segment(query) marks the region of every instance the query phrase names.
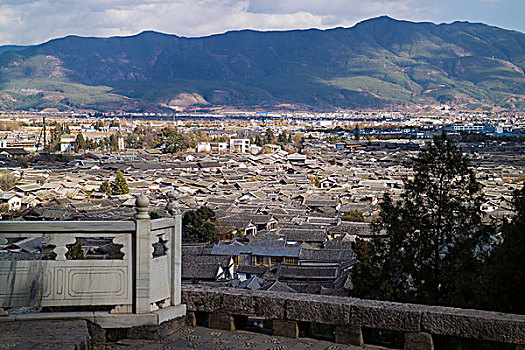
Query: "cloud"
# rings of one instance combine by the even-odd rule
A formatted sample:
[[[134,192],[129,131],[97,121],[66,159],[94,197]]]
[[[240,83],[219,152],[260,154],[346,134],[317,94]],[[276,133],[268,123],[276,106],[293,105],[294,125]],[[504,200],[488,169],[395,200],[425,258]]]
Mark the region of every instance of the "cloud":
[[[350,26],[363,19],[386,14],[392,17],[411,20],[422,20],[441,21],[443,8],[458,0],[442,0],[439,6],[432,0],[242,0],[51,0],[0,0],[0,44],[32,44],[72,34],[86,36],[106,36],[135,34],[144,30],[153,30],[185,36],[202,36],[237,29],[278,30],[306,28],[326,28],[338,26]],[[463,0],[473,2],[494,0]]]
[[[15,43],[23,44],[40,42],[53,38],[72,34],[90,36],[130,35],[145,30],[154,30],[188,36],[197,36],[222,32],[232,29],[250,28],[255,29],[287,29],[297,27],[309,27],[322,25],[323,17],[304,11],[296,11],[292,13],[253,13],[249,11],[249,1],[235,0],[180,0],[176,1],[158,0],[82,0],[1,0],[0,5],[0,44]]]

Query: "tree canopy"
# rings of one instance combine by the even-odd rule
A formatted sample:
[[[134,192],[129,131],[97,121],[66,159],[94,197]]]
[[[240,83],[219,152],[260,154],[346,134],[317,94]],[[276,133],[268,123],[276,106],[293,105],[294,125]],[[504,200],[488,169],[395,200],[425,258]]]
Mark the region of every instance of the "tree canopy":
[[[7,173],[1,173],[0,176],[0,190],[4,191],[8,191],[16,185],[17,179],[13,174]]]
[[[502,232],[502,242],[498,245],[496,245],[493,252],[485,265],[485,269],[483,277],[483,285],[480,289],[484,298],[481,307],[499,311],[521,314],[525,314],[525,269],[523,268],[525,265],[525,182],[521,188],[514,191],[512,203],[516,215],[509,221],[503,223]]]
[[[216,233],[215,221],[216,222],[215,212],[209,208],[203,206],[195,210],[190,210],[185,213],[182,220],[183,230],[183,234],[186,238],[190,237],[196,239],[201,242],[215,242],[219,239]]]
[[[364,216],[362,211],[354,210],[350,210],[344,214],[342,218],[343,221],[358,222],[364,222]]]
[[[112,194],[112,190],[111,186],[108,181],[104,181],[100,186],[99,188],[99,192],[102,192],[107,194],[110,195]]]
[[[189,142],[185,139],[183,135],[172,128],[166,127],[161,130],[159,137],[159,141],[158,146],[162,148],[164,153],[174,153],[182,151],[186,149],[190,146]]]

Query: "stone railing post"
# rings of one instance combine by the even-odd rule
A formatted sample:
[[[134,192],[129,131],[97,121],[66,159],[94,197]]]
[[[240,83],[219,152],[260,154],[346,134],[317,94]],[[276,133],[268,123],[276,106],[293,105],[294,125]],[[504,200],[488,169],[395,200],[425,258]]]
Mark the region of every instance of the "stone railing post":
[[[142,194],[136,198],[136,218],[135,253],[135,313],[139,314],[144,313],[149,313],[151,310],[150,302],[151,290],[150,281],[151,261],[153,252],[153,248],[150,235],[150,218],[148,210],[149,200],[146,196]]]
[[[428,333],[424,332],[406,332],[405,335],[404,350],[434,350],[432,335]]]
[[[173,191],[167,192],[168,204],[166,208],[167,212],[175,219],[175,225],[172,229],[170,242],[172,275],[171,278],[171,305],[177,305],[181,304],[181,294],[182,262],[182,213],[180,205],[176,197],[176,193]]]
[[[363,346],[364,344],[362,330],[362,328],[358,326],[352,326],[346,325],[344,326],[340,325],[336,325],[335,340],[338,343],[353,345],[358,346]]]

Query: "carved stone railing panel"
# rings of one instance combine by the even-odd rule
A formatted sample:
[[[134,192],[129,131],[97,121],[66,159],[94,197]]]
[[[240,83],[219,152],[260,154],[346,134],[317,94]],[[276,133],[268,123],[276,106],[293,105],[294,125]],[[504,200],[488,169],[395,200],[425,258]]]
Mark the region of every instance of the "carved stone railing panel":
[[[67,260],[68,245],[75,244],[78,237],[91,237],[94,233],[25,233],[24,236],[33,237],[41,237],[44,246],[54,246],[53,253],[55,260],[14,260],[0,261],[0,307],[31,306],[70,306],[75,305],[82,306],[132,304],[133,287],[133,273],[132,260],[129,253],[125,254],[123,260]],[[118,242],[126,252],[130,251],[132,244],[132,233],[113,234],[113,240]],[[96,236],[107,236],[104,232]]]
[[[132,304],[132,268],[129,263],[117,260],[83,260],[85,261],[76,260],[50,268],[48,268],[51,280],[48,285],[51,291],[50,295],[41,299],[41,306],[80,306],[87,305],[91,306],[102,305]],[[55,264],[50,261],[49,267]]]

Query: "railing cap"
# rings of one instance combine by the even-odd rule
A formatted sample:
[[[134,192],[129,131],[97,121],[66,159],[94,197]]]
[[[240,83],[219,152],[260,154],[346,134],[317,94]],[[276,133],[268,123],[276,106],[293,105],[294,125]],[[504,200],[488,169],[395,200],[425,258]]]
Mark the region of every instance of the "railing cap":
[[[137,197],[135,203],[137,212],[136,219],[149,219],[148,207],[150,202],[148,197],[146,195],[142,194],[138,196]]]

